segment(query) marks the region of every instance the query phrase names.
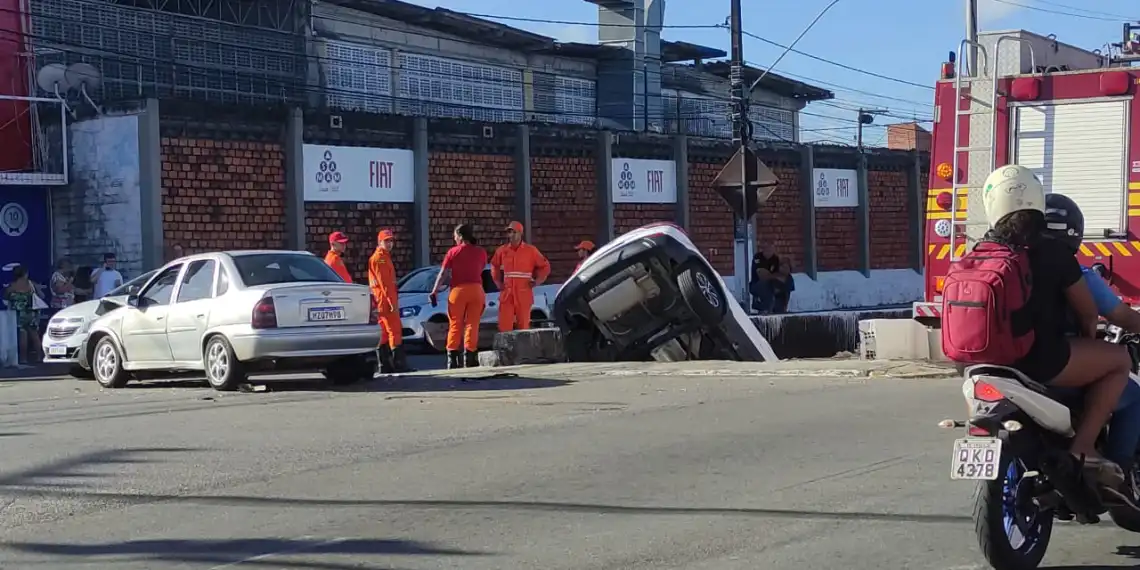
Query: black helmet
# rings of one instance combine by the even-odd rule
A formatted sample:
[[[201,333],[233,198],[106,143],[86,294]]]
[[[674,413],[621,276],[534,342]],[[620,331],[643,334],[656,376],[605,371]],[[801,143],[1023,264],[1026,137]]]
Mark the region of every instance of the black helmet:
[[[1073,200],[1061,194],[1051,193],[1046,196],[1045,220],[1046,224],[1046,235],[1059,240],[1068,245],[1075,253],[1079,248],[1083,239],[1085,227],[1084,217],[1079,207]]]

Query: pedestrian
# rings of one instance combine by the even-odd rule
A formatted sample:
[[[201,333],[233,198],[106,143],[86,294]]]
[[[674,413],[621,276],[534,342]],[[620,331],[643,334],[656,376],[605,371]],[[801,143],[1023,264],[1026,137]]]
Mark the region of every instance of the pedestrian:
[[[761,314],[771,313],[781,302],[786,308],[786,303],[790,298],[789,282],[791,278],[788,264],[782,262],[780,256],[776,254],[769,244],[761,244],[760,250],[754,255],[751,265],[749,291],[753,298],[752,303],[752,308]]]
[[[500,291],[500,305],[498,327],[500,332],[508,332],[514,330],[524,330],[530,328],[530,318],[534,300],[533,287],[541,286],[549,276],[551,268],[548,261],[535,246],[523,242],[523,227],[520,222],[512,221],[507,227],[508,243],[497,248],[491,260],[491,276]]]
[[[453,238],[456,244],[445,256],[430,295],[431,302],[435,304],[437,295],[446,273],[450,279],[447,310],[449,322],[447,341],[448,368],[478,367],[478,346],[480,322],[485,309],[485,293],[483,288],[482,273],[487,263],[487,252],[478,245],[471,226],[467,224],[460,224],[454,229]]]
[[[353,283],[352,278],[343,261],[343,255],[346,249],[348,241],[347,237],[343,232],[336,231],[329,234],[329,250],[324,260],[346,283]]]
[[[49,282],[50,298],[50,307],[53,313],[71,306],[75,303],[77,289],[74,282],[75,276],[74,267],[69,259],[63,257],[57,261],[56,270],[52,275]]]
[[[583,240],[575,248],[579,258],[579,261],[574,270],[576,272],[584,262],[595,250],[595,244],[591,241],[587,240]]]
[[[180,243],[176,243],[170,248],[170,252],[168,256],[167,263],[181,258],[185,256],[186,254],[183,247]]]
[[[93,285],[93,299],[99,299],[105,296],[111,291],[121,286],[124,282],[123,276],[117,269],[117,259],[115,253],[104,253],[103,260],[103,265],[92,273],[91,278]]]
[[[37,290],[37,285],[30,280],[27,268],[20,264],[12,270],[13,281],[3,290],[3,299],[11,311],[15,312],[19,365],[33,364],[39,361],[38,353],[39,337],[40,311],[48,307],[39,296]]]
[[[382,331],[381,346],[378,347],[377,354],[381,373],[408,372],[407,360],[402,345],[402,326],[399,311],[398,291],[396,273],[391,253],[394,243],[394,233],[386,228],[377,233],[377,248],[368,261],[368,273],[369,283],[379,314],[379,321]]]

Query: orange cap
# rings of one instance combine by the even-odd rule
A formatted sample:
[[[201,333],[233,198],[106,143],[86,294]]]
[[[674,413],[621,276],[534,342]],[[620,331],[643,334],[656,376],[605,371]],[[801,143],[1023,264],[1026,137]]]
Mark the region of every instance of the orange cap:
[[[509,230],[518,232],[523,234],[524,229],[523,225],[517,221],[512,221],[507,225],[506,229]]]
[[[394,234],[391,230],[387,229],[383,229],[378,232],[377,237],[378,241],[384,241],[394,239]]]
[[[334,231],[329,236],[329,243],[337,243],[344,244],[349,242],[348,237],[344,233],[339,231]]]
[[[575,250],[586,250],[591,251],[595,248],[595,244],[591,241],[585,240],[579,243],[575,248]]]

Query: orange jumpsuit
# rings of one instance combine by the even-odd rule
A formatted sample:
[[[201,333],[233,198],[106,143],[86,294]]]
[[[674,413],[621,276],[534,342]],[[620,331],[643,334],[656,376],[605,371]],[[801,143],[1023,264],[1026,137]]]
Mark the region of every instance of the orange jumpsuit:
[[[521,243],[517,246],[506,244],[496,249],[491,261],[492,278],[498,283],[502,283],[498,322],[500,332],[528,329],[530,325],[530,315],[534,300],[533,288],[536,281],[543,281],[549,276],[551,269],[549,262],[536,247],[527,243]]]
[[[402,344],[402,327],[399,312],[398,292],[396,274],[390,252],[378,247],[369,259],[368,266],[369,285],[378,308],[380,325],[388,346],[394,349]],[[383,337],[380,344],[384,344]]]
[[[333,250],[330,250],[327,254],[324,260],[326,264],[330,266],[345,282],[349,283],[353,282],[352,278],[347,269],[340,254]]]

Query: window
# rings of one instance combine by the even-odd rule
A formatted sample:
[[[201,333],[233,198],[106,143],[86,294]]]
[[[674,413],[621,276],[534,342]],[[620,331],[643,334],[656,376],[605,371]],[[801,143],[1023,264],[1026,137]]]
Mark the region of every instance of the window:
[[[493,122],[519,122],[523,121],[524,97],[522,71],[438,57],[400,53],[398,59],[400,66],[397,113],[408,115],[459,118]]]
[[[149,285],[147,289],[140,294],[140,299],[139,304],[140,308],[155,306],[164,306],[169,304],[182,265],[175,265],[165,270]]]
[[[219,266],[217,284],[215,296],[220,296],[226,293],[229,287],[229,279],[228,274],[224,267]]]
[[[345,282],[322,260],[311,255],[288,253],[270,253],[233,256],[234,263],[244,284],[251,287],[286,283],[307,282],[341,283]]]
[[[440,270],[439,267],[431,267],[414,271],[406,275],[403,279],[398,282],[398,291],[401,293],[429,293],[433,286],[436,278]]]
[[[326,44],[325,76],[328,104],[330,108],[376,113],[391,113],[391,52],[387,49],[357,44],[329,40]]]
[[[216,264],[214,260],[199,260],[190,263],[182,279],[177,298],[177,302],[186,302],[212,298],[213,280]]]
[[[482,273],[482,282],[483,288],[486,294],[497,293],[499,290],[495,284],[489,269],[485,269]]]
[[[156,274],[157,270],[151,270],[135,278],[128,281],[121,286],[110,291],[106,296],[109,297],[128,295],[128,292],[131,287],[136,287],[140,288],[145,285],[148,280]]]

